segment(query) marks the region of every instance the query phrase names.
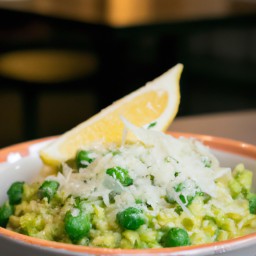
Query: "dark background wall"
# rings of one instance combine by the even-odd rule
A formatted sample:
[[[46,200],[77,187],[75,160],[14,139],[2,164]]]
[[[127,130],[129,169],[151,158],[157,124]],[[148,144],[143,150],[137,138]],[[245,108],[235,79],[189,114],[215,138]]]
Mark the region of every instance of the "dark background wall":
[[[179,62],[183,63],[185,67],[181,82],[181,90],[182,96],[180,109],[178,116],[256,108],[256,17],[252,15],[222,19],[179,22],[168,24],[162,24],[121,28],[114,28],[98,25],[92,25],[60,19],[48,18],[42,16],[3,10],[0,11],[0,146],[4,146],[24,140],[59,134],[71,128],[89,117],[115,100],[138,88]],[[50,73],[50,77],[47,81],[22,77],[18,74],[5,71],[5,58],[11,53],[36,51],[38,53],[61,50],[63,55],[71,53],[75,54],[66,66],[64,61],[56,62],[54,67],[45,67],[45,76]],[[26,70],[32,70],[40,61],[40,53],[38,59],[34,55],[32,63],[22,66]],[[52,79],[51,74],[56,69],[57,79]],[[69,73],[70,69],[75,70],[70,75],[62,76]]]

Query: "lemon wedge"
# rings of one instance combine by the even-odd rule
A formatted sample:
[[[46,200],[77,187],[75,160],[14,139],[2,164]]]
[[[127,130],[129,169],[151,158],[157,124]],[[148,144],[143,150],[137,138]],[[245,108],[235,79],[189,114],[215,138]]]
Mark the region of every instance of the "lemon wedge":
[[[74,157],[76,153],[82,146],[98,141],[102,141],[102,143],[114,142],[115,143],[121,143],[124,125],[120,117],[121,115],[134,125],[160,131],[165,131],[175,117],[177,113],[180,101],[180,93],[179,84],[180,78],[183,68],[183,64],[178,64],[154,80],[115,102],[87,120],[65,133],[59,137],[40,151],[40,157],[46,165],[57,166],[62,162]]]

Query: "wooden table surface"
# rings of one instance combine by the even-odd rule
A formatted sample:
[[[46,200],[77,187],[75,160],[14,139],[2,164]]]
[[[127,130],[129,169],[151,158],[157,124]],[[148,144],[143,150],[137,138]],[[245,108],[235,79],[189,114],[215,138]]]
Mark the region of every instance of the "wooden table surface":
[[[33,13],[48,16],[63,18],[83,22],[107,25],[117,27],[121,27],[135,25],[152,24],[164,22],[191,21],[190,20],[219,18],[228,17],[236,15],[251,13],[255,13],[256,7],[255,1],[243,0],[171,0],[97,0],[15,0],[17,1],[8,0],[0,1],[0,8],[4,9]]]
[[[193,133],[205,134],[233,139],[238,140],[252,144],[256,145],[256,109],[251,110],[230,112],[212,114],[192,116],[176,118],[174,122],[171,125],[168,130],[173,131]]]

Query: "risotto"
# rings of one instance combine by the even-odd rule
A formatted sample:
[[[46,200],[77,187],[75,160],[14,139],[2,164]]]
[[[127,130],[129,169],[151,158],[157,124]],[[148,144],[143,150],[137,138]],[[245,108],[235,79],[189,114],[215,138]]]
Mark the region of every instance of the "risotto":
[[[106,145],[100,142],[90,145],[86,145],[78,151],[75,159],[70,159],[62,164],[55,173],[40,179],[31,184],[27,184],[22,181],[13,183],[8,192],[8,200],[0,209],[0,226],[30,236],[53,241],[96,247],[119,248],[151,248],[185,246],[225,240],[256,232],[256,196],[251,192],[252,178],[252,172],[246,169],[243,164],[239,164],[233,169],[220,166],[219,162],[209,149],[200,142],[192,138],[175,138],[163,133],[136,127],[126,121],[126,126],[137,138],[137,142],[124,142],[120,145],[110,144]]]

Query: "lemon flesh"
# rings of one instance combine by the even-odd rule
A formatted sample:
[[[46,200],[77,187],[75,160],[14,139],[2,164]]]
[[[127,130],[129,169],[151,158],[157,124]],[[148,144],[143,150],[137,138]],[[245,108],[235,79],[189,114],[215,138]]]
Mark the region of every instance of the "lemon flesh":
[[[92,117],[62,135],[40,151],[40,156],[44,163],[51,166],[57,166],[62,162],[74,157],[76,153],[82,146],[98,141],[105,143],[111,142],[119,144],[122,140],[124,125],[120,118],[121,115],[135,125],[140,127],[142,126],[146,127],[153,123],[152,129],[160,131],[165,131],[175,117],[177,113],[180,101],[180,93],[179,84],[180,78],[183,68],[183,64],[178,64],[159,77],[133,92],[115,102]],[[127,139],[132,139],[129,135]]]

